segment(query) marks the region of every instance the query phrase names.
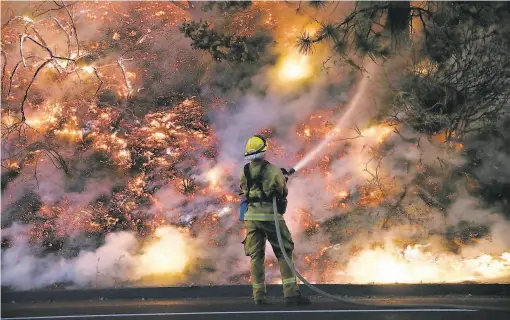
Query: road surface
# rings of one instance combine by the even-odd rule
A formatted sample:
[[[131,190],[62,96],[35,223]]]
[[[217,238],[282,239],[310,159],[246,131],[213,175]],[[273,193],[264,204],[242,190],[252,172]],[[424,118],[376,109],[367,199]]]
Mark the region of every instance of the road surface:
[[[3,302],[1,314],[3,320],[91,319],[146,320],[170,319],[175,320],[221,320],[228,319],[261,320],[284,319],[289,316],[293,320],[309,320],[314,318],[322,320],[336,319],[351,320],[432,320],[440,319],[463,320],[481,319],[485,320],[510,319],[510,297],[501,296],[475,297],[468,295],[458,296],[397,298],[391,297],[368,298],[360,297],[352,298],[356,301],[371,302],[387,305],[386,307],[363,307],[344,303],[340,303],[316,297],[312,297],[313,305],[304,307],[286,307],[282,298],[272,298],[268,306],[255,306],[250,298],[213,298],[158,300],[132,299],[128,300],[108,300],[53,302]],[[452,305],[458,308],[435,307],[442,304]],[[393,304],[406,305],[406,307],[394,307]],[[416,303],[424,306],[415,307]]]

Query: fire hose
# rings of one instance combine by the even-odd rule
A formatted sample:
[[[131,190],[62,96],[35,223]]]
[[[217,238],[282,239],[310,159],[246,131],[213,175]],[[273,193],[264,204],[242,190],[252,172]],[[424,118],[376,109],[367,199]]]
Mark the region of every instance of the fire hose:
[[[310,289],[321,296],[329,298],[336,301],[353,305],[386,308],[390,307],[395,308],[407,308],[411,307],[432,308],[430,307],[437,308],[464,309],[482,310],[499,311],[507,311],[510,309],[480,306],[462,305],[440,304],[385,304],[370,302],[353,301],[349,299],[338,297],[323,291],[313,285],[309,282],[296,270],[292,261],[288,256],[284,246],[281,234],[277,206],[276,198],[274,195],[273,200],[273,207],[274,219],[279,247],[286,262],[293,273],[299,279]]]

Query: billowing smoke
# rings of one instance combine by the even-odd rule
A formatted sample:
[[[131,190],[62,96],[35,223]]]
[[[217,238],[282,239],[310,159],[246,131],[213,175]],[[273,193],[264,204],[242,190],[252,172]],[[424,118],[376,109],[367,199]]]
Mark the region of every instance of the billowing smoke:
[[[168,227],[162,227],[156,230],[154,236],[142,243],[133,232],[118,232],[107,235],[103,244],[95,248],[81,250],[76,257],[68,259],[50,254],[39,258],[35,256],[34,248],[28,244],[26,238],[20,235],[27,231],[26,227],[16,224],[3,230],[4,236],[17,239],[10,248],[4,252],[3,259],[2,284],[20,290],[52,286],[56,284],[65,284],[78,287],[105,287],[122,286],[128,283],[135,283],[141,279],[156,274],[180,274],[187,268],[189,256],[187,252],[195,250],[196,243],[178,230]],[[86,239],[71,239],[70,242],[75,241],[86,242]]]
[[[84,66],[46,70],[35,83],[25,110],[29,127],[26,132],[29,147],[19,156],[18,134],[3,137],[2,168],[2,285],[21,290],[59,285],[70,288],[157,285],[236,284],[249,282],[249,259],[243,255],[243,226],[238,220],[238,176],[243,163],[244,142],[252,135],[260,132],[269,136],[268,160],[287,169],[294,166],[329,135],[328,143],[289,180],[289,206],[286,218],[296,243],[295,258],[297,268],[313,282],[352,283],[510,281],[510,238],[502,204],[479,197],[467,171],[471,160],[463,150],[482,146],[477,138],[463,144],[442,142],[442,136],[427,137],[404,126],[395,126],[381,117],[388,105],[385,95],[403,75],[406,54],[377,67],[371,60],[360,61],[369,73],[352,73],[348,66],[321,63],[328,58],[323,47],[312,57],[296,58],[290,39],[313,25],[306,17],[284,10],[287,4],[258,4],[241,20],[213,12],[206,13],[169,3],[143,3],[77,3],[72,7],[82,51],[91,54]],[[190,41],[177,30],[181,22],[192,17],[212,18],[221,30],[230,30],[242,23],[241,34],[254,35],[243,19],[268,25],[277,44],[267,48],[260,66],[226,61],[215,63],[207,52],[190,49]],[[500,174],[508,155],[502,151],[492,155],[481,155],[485,162],[472,172],[479,181],[509,183],[508,175]],[[68,45],[65,33],[49,21],[35,24],[41,38],[52,39],[51,49],[65,56]],[[14,32],[25,26],[13,23],[3,39],[10,76],[19,56],[19,44]],[[23,87],[34,72],[34,64],[13,75],[13,97],[23,96]],[[274,255],[268,245],[267,282],[276,283],[280,280]],[[45,53],[37,44],[26,42],[26,56]],[[354,96],[358,98],[349,117],[338,126]],[[31,11],[18,4],[7,18]],[[2,111],[2,123],[12,121],[16,112]],[[69,21],[65,11],[54,14],[58,21]],[[73,42],[72,26],[67,22],[63,25]],[[19,108],[19,101],[14,98],[8,107]],[[338,9],[337,15],[347,12],[348,7]],[[88,71],[97,69],[99,77]],[[9,83],[4,79],[2,92]]]

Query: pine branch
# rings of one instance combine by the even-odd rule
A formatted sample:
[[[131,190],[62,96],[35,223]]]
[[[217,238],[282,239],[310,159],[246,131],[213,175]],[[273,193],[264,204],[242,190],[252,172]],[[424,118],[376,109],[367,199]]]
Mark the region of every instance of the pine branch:
[[[308,4],[310,7],[318,11],[324,9],[326,6],[327,2],[325,1],[310,1]]]

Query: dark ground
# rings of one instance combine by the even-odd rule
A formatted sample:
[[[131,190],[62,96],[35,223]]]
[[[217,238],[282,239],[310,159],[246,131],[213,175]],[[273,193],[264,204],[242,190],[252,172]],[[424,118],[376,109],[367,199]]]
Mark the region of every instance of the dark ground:
[[[372,302],[383,306],[371,307],[361,306],[333,301],[324,298],[312,297],[313,305],[299,308],[285,306],[279,293],[278,286],[269,288],[270,304],[266,306],[255,306],[252,301],[245,293],[249,287],[245,286],[220,287],[119,289],[107,290],[81,290],[52,293],[48,291],[22,292],[2,292],[2,309],[1,316],[3,320],[24,319],[28,320],[47,319],[89,319],[110,318],[130,320],[157,318],[196,320],[204,319],[215,320],[231,319],[258,320],[283,319],[290,316],[294,320],[308,320],[316,316],[322,320],[332,319],[359,320],[363,319],[372,320],[380,319],[393,320],[426,320],[443,319],[462,320],[481,319],[485,320],[510,319],[510,297],[507,285],[496,287],[481,287],[477,285],[464,285],[464,294],[457,292],[463,287],[430,287],[416,285],[414,286],[358,286],[348,298],[355,302]],[[329,291],[340,295],[348,286],[331,286]],[[181,297],[193,292],[195,296]],[[393,294],[408,291],[407,295]],[[219,294],[223,292],[228,298]]]

